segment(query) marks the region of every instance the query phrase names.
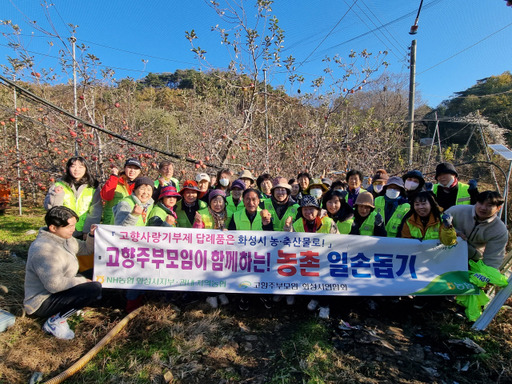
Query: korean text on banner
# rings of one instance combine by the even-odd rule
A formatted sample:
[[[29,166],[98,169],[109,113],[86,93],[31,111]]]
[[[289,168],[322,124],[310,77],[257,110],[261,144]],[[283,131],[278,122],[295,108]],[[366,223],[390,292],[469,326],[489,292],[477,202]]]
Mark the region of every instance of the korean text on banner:
[[[181,228],[147,227],[127,227],[100,225],[96,231],[95,242],[94,279],[101,282],[105,288],[183,291],[227,292],[272,294],[396,296],[409,295],[456,295],[477,293],[475,287],[469,282],[467,270],[467,243],[459,238],[457,245],[450,247],[445,246],[434,240],[401,239],[346,235],[251,231],[225,231]]]

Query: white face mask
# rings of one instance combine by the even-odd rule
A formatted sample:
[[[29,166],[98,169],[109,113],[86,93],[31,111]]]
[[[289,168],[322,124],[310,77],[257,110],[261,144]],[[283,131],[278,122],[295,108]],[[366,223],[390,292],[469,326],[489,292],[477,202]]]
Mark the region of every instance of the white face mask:
[[[381,184],[377,184],[373,186],[373,188],[375,192],[380,193],[382,191],[383,187],[383,185]]]
[[[221,178],[219,181],[220,185],[225,187],[229,185],[229,179],[225,178]]]
[[[454,176],[451,176],[451,177],[447,184],[443,185],[442,184],[440,185],[446,188],[448,188],[454,183],[455,179]]]
[[[400,192],[399,190],[391,189],[387,189],[385,194],[386,194],[387,197],[391,199],[396,199],[400,196]]]
[[[405,183],[405,189],[409,191],[417,189],[419,185],[420,184],[411,180],[406,180]]]
[[[322,191],[321,189],[313,188],[315,189],[311,189],[309,193],[312,197],[313,196],[318,199],[322,196]]]

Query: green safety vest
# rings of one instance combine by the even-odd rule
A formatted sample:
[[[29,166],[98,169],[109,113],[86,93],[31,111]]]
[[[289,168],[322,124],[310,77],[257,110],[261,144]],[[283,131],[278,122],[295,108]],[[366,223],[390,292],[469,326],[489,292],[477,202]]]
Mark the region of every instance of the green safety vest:
[[[418,239],[429,240],[438,240],[439,238],[440,225],[439,221],[435,226],[428,227],[424,237],[423,236],[421,231],[419,227],[412,225],[407,219],[407,224],[409,228],[411,236],[414,238]]]
[[[234,213],[238,211],[244,210],[245,208],[242,198],[240,200],[237,206],[235,206],[233,199],[234,198],[230,195],[226,197],[226,209],[229,217],[233,216]]]
[[[202,220],[205,226],[204,229],[215,229],[214,226],[215,224],[214,219],[210,212],[208,208],[205,208],[198,211],[201,214]],[[229,224],[231,218],[231,214],[230,216],[227,212],[226,217],[224,224],[224,228],[228,229],[227,228]]]
[[[175,211],[177,215],[177,226],[183,228],[192,228],[193,226],[193,221],[192,223],[190,222],[186,213],[182,208],[183,201],[179,200],[176,205]],[[199,207],[198,211],[203,209],[207,207],[207,204],[203,201],[198,199]]]
[[[407,213],[410,209],[410,203],[403,203],[405,204],[398,205],[391,217],[385,225],[385,228],[387,232],[387,237],[397,237],[398,228],[402,220]],[[385,214],[384,210],[385,206],[385,200],[384,196],[380,196],[375,199],[375,210],[372,212],[379,213],[385,219]]]
[[[263,230],[262,219],[260,213],[262,209],[258,207],[257,210],[256,215],[252,223],[250,221],[248,217],[245,209],[240,211],[235,212],[232,219],[235,223],[236,230]]]
[[[105,203],[104,209],[103,224],[114,224],[113,207],[124,198],[131,195],[125,184],[118,183],[115,190],[113,199]]]
[[[84,226],[91,203],[96,189],[89,186],[85,188],[77,199],[76,198],[73,191],[68,184],[60,181],[55,183],[55,186],[61,186],[64,191],[64,195],[63,206],[71,209],[80,217],[76,224],[76,231],[82,231]]]
[[[152,210],[153,206],[154,205],[149,205],[151,206],[148,206],[146,211],[147,213],[146,221],[145,222],[142,215],[139,216],[135,226],[146,226],[147,221],[149,220],[149,216]],[[128,196],[127,196],[120,201],[125,202],[126,202],[130,205],[132,210],[135,207],[136,203],[133,199],[132,195]]]
[[[295,221],[298,210],[300,206],[298,204],[294,204],[288,207],[281,219],[279,219],[274,207],[271,199],[265,199],[264,202],[264,207],[270,212],[272,216],[273,226],[274,231],[283,231],[287,217],[292,216],[292,222]]]
[[[322,223],[322,224],[318,231],[315,233],[324,233],[329,234],[333,223],[333,220],[327,216],[325,216],[321,219]],[[300,218],[294,222],[293,227],[295,232],[306,232],[305,228],[304,227],[303,218]]]
[[[176,187],[177,192],[181,191],[180,190],[179,182],[176,178],[172,177],[170,179],[174,184]],[[155,179],[154,186],[156,190],[160,185],[158,178],[156,181]]]
[[[207,207],[203,209],[199,210],[198,213],[201,214],[202,220],[204,224],[204,229],[213,229],[214,225],[214,220]]]
[[[345,196],[345,200],[348,204],[349,194],[350,193],[347,193]],[[361,187],[360,188],[359,194],[363,192],[366,192],[366,190]],[[348,192],[348,188],[347,191]]]
[[[161,204],[160,202],[155,205],[154,206],[150,213],[147,217],[147,223],[153,217],[157,216],[158,217],[159,217],[164,223],[166,219],[168,214],[166,210],[159,204]]]
[[[374,226],[375,218],[377,213],[374,211],[372,211],[361,225],[359,229],[359,233],[360,235],[373,236],[374,234]]]
[[[470,205],[471,203],[471,198],[469,192],[469,185],[464,183],[459,182],[458,187],[456,199],[456,205]],[[432,188],[433,193],[437,198],[437,193],[439,185],[440,184],[434,184]]]
[[[354,218],[353,217],[349,219],[344,221],[338,221],[336,224],[341,235],[342,234],[349,234],[351,230],[353,222],[354,222]]]

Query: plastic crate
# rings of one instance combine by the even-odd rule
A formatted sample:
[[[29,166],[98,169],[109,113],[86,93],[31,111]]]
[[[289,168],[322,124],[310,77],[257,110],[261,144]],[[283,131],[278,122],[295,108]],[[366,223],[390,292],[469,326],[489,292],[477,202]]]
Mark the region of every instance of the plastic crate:
[[[8,312],[0,309],[0,332],[4,331],[9,327],[15,324],[15,316]]]

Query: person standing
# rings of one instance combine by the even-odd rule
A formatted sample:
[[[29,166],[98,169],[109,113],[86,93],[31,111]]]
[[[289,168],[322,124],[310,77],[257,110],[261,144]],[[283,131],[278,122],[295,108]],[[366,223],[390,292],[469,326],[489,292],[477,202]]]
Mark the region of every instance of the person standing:
[[[383,190],[386,195],[375,198],[375,212],[380,214],[384,220],[387,237],[397,237],[398,229],[403,219],[409,210],[411,205],[406,201],[404,183],[401,177],[394,176],[389,178]]]
[[[271,191],[271,198],[263,201],[263,208],[268,210],[272,216],[273,227],[274,231],[283,231],[286,219],[290,216],[294,222],[296,217],[299,207],[290,197],[291,191],[291,187],[283,177],[278,177],[274,179]]]
[[[472,180],[467,184],[463,183],[458,180],[458,174],[453,164],[445,162],[447,163],[441,163],[436,166],[436,173],[435,178],[438,182],[432,186],[432,190],[439,205],[445,210],[455,205],[466,205],[475,204],[478,193],[476,180]]]
[[[365,191],[362,187],[363,174],[357,170],[350,170],[346,176],[346,180],[348,184],[348,188],[347,189],[348,193],[345,198],[348,204],[352,207],[354,206],[356,200],[359,193]]]
[[[244,208],[242,197],[243,192],[246,188],[246,184],[240,179],[237,179],[231,184],[230,193],[226,198],[226,208],[229,216],[232,217],[235,212],[245,209]]]
[[[183,198],[177,202],[175,210],[177,214],[177,226],[184,228],[192,228],[195,220],[196,212],[207,207],[206,203],[200,199],[202,196],[197,184],[194,180],[186,180],[183,184],[181,191],[179,192]]]
[[[134,180],[140,175],[142,167],[140,162],[135,158],[130,158],[125,163],[123,170],[120,175],[117,168],[112,168],[112,174],[102,187],[100,193],[100,195],[104,202],[103,218],[102,221],[105,224],[113,224],[113,212],[112,210],[115,205],[125,197],[131,195],[134,187]]]
[[[44,201],[44,207],[48,210],[56,206],[65,206],[73,210],[79,217],[73,236],[80,239],[85,239],[93,224],[99,224],[101,220],[102,210],[102,203],[100,195],[99,182],[90,175],[88,164],[83,157],[78,156],[68,159],[66,166],[66,171],[63,177],[54,184],[49,190]]]

